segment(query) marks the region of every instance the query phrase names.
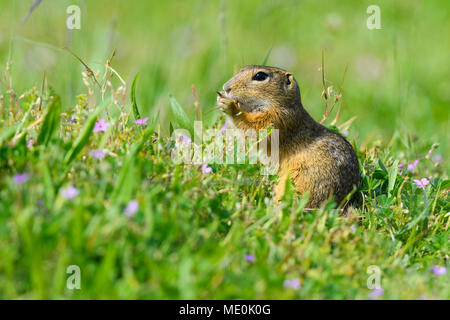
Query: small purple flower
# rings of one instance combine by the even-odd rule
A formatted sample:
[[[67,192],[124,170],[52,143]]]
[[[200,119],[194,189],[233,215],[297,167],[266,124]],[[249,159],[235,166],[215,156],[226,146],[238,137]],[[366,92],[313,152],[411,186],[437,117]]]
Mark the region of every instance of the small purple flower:
[[[143,125],[147,122],[149,118],[147,117],[142,119],[136,119],[138,120],[134,121],[134,123],[139,125]]]
[[[76,113],[75,115],[74,113],[71,117],[70,123],[75,123],[77,119]]]
[[[222,132],[226,131],[228,124],[228,119],[225,119],[225,122],[223,126],[221,127],[220,131]]]
[[[105,132],[110,124],[111,123],[106,122],[103,118],[101,119],[95,123],[95,127],[93,131],[94,133],[99,132]]]
[[[348,136],[349,132],[348,130],[344,130],[342,133],[343,136]]]
[[[372,290],[368,295],[370,299],[376,299],[383,295],[384,294],[384,290],[381,288],[376,288]]]
[[[191,139],[187,136],[184,135],[179,138],[183,143],[190,144],[192,143]]]
[[[72,186],[70,186],[66,188],[61,190],[61,194],[64,198],[69,199],[69,200],[74,198],[79,194],[79,190]]]
[[[133,217],[139,208],[139,205],[137,201],[135,200],[131,200],[127,205],[124,212],[125,216],[129,217],[129,218]]]
[[[290,280],[288,279],[283,282],[283,284],[284,288],[297,290],[300,289],[301,286],[300,281],[298,278],[295,278]]]
[[[413,180],[416,185],[420,188],[426,188],[424,187],[430,183],[430,182],[427,178],[423,178],[419,180],[413,179],[415,180]]]
[[[443,160],[441,155],[437,154],[433,156],[432,159],[433,162],[441,163],[442,161]]]
[[[105,157],[106,155],[106,154],[103,150],[99,149],[97,150],[89,150],[89,154],[92,155],[90,156],[96,159],[101,159]]]
[[[33,145],[33,139],[29,139],[27,143],[27,148],[31,148]]]
[[[413,171],[417,168],[419,161],[420,160],[416,160],[412,163],[407,165],[409,166],[407,167],[408,171]]]
[[[434,266],[430,269],[433,274],[437,276],[440,276],[446,274],[447,270],[446,271],[446,267],[443,267],[435,265],[436,266]]]
[[[208,164],[203,164],[202,166],[202,170],[203,174],[207,174],[212,172],[212,168],[207,165]]]
[[[20,185],[24,183],[29,180],[29,174],[25,172],[21,174],[15,174],[13,177],[14,182],[18,185]]]
[[[247,262],[254,262],[256,259],[254,255],[250,254],[245,254],[244,257]]]

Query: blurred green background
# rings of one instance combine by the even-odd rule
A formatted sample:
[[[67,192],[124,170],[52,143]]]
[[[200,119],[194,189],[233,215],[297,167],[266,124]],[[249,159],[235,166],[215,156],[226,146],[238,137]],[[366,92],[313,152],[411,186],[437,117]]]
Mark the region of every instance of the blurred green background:
[[[127,82],[129,88],[136,72],[140,72],[137,88],[137,97],[141,113],[147,116],[160,109],[162,124],[166,129],[170,118],[168,93],[174,94],[187,111],[193,116],[194,104],[191,89],[193,84],[200,93],[200,105],[205,111],[214,107],[216,90],[241,67],[248,64],[260,64],[271,47],[268,64],[293,71],[300,85],[304,105],[317,120],[325,110],[320,95],[322,89],[320,67],[322,49],[325,53],[325,65],[327,84],[339,87],[346,65],[348,70],[343,89],[344,102],[341,122],[357,115],[350,136],[361,142],[378,136],[388,141],[396,131],[403,136],[406,144],[417,139],[441,143],[438,151],[444,158],[449,149],[449,131],[450,73],[448,64],[450,19],[450,1],[342,1],[232,0],[152,1],[92,0],[88,1],[44,0],[23,24],[23,20],[33,1],[1,0],[0,5],[0,61],[3,67],[11,58],[15,92],[21,92],[35,85],[39,88],[45,71],[49,82],[63,98],[64,107],[70,107],[75,103],[76,95],[86,91],[80,74],[84,69],[76,59],[65,51],[56,49],[67,45],[93,69],[100,71],[114,48],[118,50],[112,65]],[[81,29],[70,32],[66,29],[67,7],[74,4],[81,8]],[[366,27],[367,7],[376,3],[381,9],[381,30],[370,30]],[[209,123],[217,119],[219,111],[207,114]]]
[[[433,143],[441,143],[432,156],[440,155],[445,162],[450,146],[449,132],[450,70],[448,66],[450,6],[449,1],[309,1],[205,0],[199,1],[43,0],[26,22],[22,22],[34,0],[0,0],[0,103],[0,109],[0,150],[0,298],[148,298],[235,298],[365,299],[372,293],[367,286],[367,266],[378,265],[383,273],[384,299],[449,298],[448,276],[431,271],[433,266],[449,268],[448,175],[436,161],[420,161],[420,170],[398,173],[398,164],[412,164],[414,159],[423,159]],[[307,212],[291,189],[279,208],[268,199],[275,177],[261,179],[258,167],[249,165],[224,166],[211,164],[212,173],[204,173],[201,166],[176,166],[169,156],[172,146],[169,139],[157,138],[153,132],[129,121],[125,113],[107,133],[91,133],[87,108],[82,101],[74,108],[78,96],[87,92],[81,74],[85,68],[62,47],[68,46],[102,77],[105,63],[115,47],[117,51],[111,66],[127,81],[128,90],[137,71],[137,100],[142,117],[153,117],[159,110],[163,133],[167,133],[172,117],[168,94],[173,94],[193,120],[194,114],[193,84],[200,93],[200,104],[208,125],[218,120],[219,111],[205,112],[215,106],[216,90],[245,64],[260,64],[269,52],[268,64],[291,70],[300,84],[304,106],[319,121],[324,111],[321,75],[321,56],[324,51],[327,86],[339,87],[347,65],[341,123],[357,115],[348,136],[356,145],[364,177],[361,189],[366,204],[351,217],[341,218],[331,206]],[[60,114],[56,98],[45,102],[41,111],[36,103],[44,74],[70,113],[59,118],[58,135],[43,144],[40,139],[50,129],[27,129],[41,114]],[[19,101],[31,112],[13,112],[1,119],[11,104],[3,76],[10,61],[13,90],[19,95],[35,86],[36,90]],[[70,291],[66,284],[66,265],[82,266],[82,290]],[[66,30],[67,7],[75,4],[81,8],[81,30]],[[367,29],[367,6],[375,4],[381,8],[381,30]],[[127,216],[127,206],[134,200],[140,205],[134,217]],[[291,279],[301,280],[301,290],[293,290],[284,284]],[[98,148],[109,153],[102,161],[88,152]],[[71,185],[80,193],[69,199],[62,192]],[[426,188],[419,187],[416,179],[430,179]],[[79,150],[72,162],[64,161],[74,150]],[[72,123],[67,120],[74,111],[81,111]],[[114,89],[121,83],[114,77]],[[250,254],[254,262],[248,261],[245,254]],[[27,147],[30,137],[36,142]]]

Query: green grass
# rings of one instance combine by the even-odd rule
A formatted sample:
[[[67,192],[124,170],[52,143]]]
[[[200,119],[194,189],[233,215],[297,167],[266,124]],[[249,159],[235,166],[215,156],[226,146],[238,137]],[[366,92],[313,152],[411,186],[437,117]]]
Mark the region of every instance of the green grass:
[[[103,98],[93,79],[79,76],[84,67],[68,52],[58,49],[66,44],[65,9],[72,1],[43,1],[24,26],[19,24],[30,3],[4,0],[0,7],[4,19],[0,23],[0,60],[3,65],[10,61],[11,77],[2,69],[0,117],[0,299],[59,298],[82,298],[165,299],[176,298],[366,299],[372,290],[367,288],[368,266],[377,265],[381,271],[381,285],[386,299],[450,298],[449,273],[438,276],[429,270],[435,265],[449,267],[449,165],[445,156],[449,150],[448,81],[447,56],[448,5],[446,1],[416,4],[380,2],[383,30],[368,31],[365,27],[366,7],[373,3],[337,1],[325,6],[313,1],[296,2],[226,1],[160,2],[136,1],[132,8],[123,1],[79,2],[83,10],[82,29],[74,31],[71,49],[93,69],[102,86],[105,61],[118,49],[111,65],[127,82],[125,100],[119,88],[124,85],[114,74]],[[322,47],[325,52],[326,85],[338,88],[347,63],[349,67],[343,90],[343,107],[338,126],[357,115],[351,126],[342,126],[357,151],[363,176],[358,192],[364,204],[347,217],[342,217],[332,203],[318,210],[303,210],[304,200],[290,188],[281,204],[273,204],[271,190],[277,178],[261,176],[258,166],[210,164],[214,172],[204,174],[199,165],[174,165],[170,155],[175,143],[168,135],[171,126],[191,127],[195,112],[191,86],[200,91],[200,113],[207,127],[221,127],[224,120],[218,111],[206,112],[215,106],[215,91],[243,64],[261,63],[268,56],[268,63],[292,70],[300,85],[305,106],[317,120],[325,110],[320,95],[322,89],[320,68]],[[66,285],[68,265],[78,265],[81,270],[81,290],[68,290]],[[105,132],[92,132],[100,117],[111,123]],[[302,287],[297,290],[283,287],[284,280],[299,279]],[[140,205],[133,217],[124,215],[131,199]],[[399,172],[398,164],[407,165],[419,158],[417,169]],[[80,191],[72,200],[62,195],[69,185]],[[20,185],[14,181],[14,175],[26,172],[30,178]],[[413,180],[432,176],[426,188],[419,188]],[[103,149],[107,157],[96,160],[89,151]],[[144,127],[133,123],[137,116],[150,118]],[[255,262],[246,261],[245,254],[254,255]]]

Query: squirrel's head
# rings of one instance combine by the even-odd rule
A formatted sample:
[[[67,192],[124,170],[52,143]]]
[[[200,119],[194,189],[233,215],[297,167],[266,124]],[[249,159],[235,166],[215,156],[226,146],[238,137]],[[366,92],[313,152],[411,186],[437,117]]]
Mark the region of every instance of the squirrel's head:
[[[270,107],[291,109],[296,108],[301,104],[301,99],[298,85],[292,73],[279,68],[264,66],[251,65],[243,68],[222,86],[227,97],[232,98],[238,101],[242,109],[247,112],[262,112],[266,110]]]

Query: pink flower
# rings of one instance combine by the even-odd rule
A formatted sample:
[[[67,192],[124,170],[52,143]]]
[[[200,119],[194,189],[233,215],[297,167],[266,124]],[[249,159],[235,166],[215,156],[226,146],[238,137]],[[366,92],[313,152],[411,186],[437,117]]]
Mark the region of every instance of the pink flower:
[[[25,172],[21,174],[17,174],[13,176],[14,183],[17,183],[15,184],[20,185],[24,183],[29,180],[29,174]]]
[[[245,254],[244,257],[247,262],[254,262],[255,260],[255,256],[251,254]]]
[[[427,178],[423,178],[419,180],[413,179],[415,180],[413,180],[416,185],[420,188],[426,188],[424,187],[430,183],[428,179]]]
[[[284,288],[287,288],[296,290],[300,289],[301,285],[300,280],[297,278],[296,278],[289,280],[289,279],[284,281],[283,284]]]
[[[444,275],[447,272],[446,267],[441,267],[436,265],[434,266],[430,269],[436,276]]]
[[[61,190],[61,194],[64,198],[69,199],[69,200],[74,198],[79,194],[79,190],[72,186],[70,186],[66,188]]]
[[[191,139],[187,136],[183,136],[185,135],[182,136],[179,138],[183,143],[190,144],[192,143]]]
[[[220,131],[222,132],[226,131],[228,123],[228,119],[225,119],[225,123],[224,124],[221,128]]]
[[[139,205],[137,201],[135,200],[131,200],[127,205],[124,212],[125,216],[129,217],[129,218],[133,217],[139,208]]]
[[[106,155],[106,154],[103,150],[99,149],[97,150],[89,150],[89,154],[94,158],[97,159],[101,159],[105,157]]]
[[[441,155],[437,154],[432,157],[432,161],[439,163],[443,162],[441,161],[443,160]]]
[[[95,123],[95,127],[93,131],[94,133],[99,132],[105,132],[108,127],[111,124],[107,122],[102,118],[103,119],[101,119]]]
[[[143,119],[138,119],[135,121],[134,122],[134,123],[139,125],[143,125],[147,122],[149,118],[147,117]]]
[[[412,163],[407,165],[409,166],[407,167],[408,171],[413,171],[417,168],[419,161],[420,160],[416,160]]]
[[[33,139],[29,139],[27,143],[27,148],[31,148],[33,145]]]
[[[204,174],[208,174],[208,173],[212,172],[212,168],[207,165],[208,164],[203,164],[202,167],[202,171]]]
[[[381,288],[376,288],[374,289],[370,292],[368,296],[370,296],[368,297],[372,299],[376,299],[378,298],[384,294],[384,290]]]

